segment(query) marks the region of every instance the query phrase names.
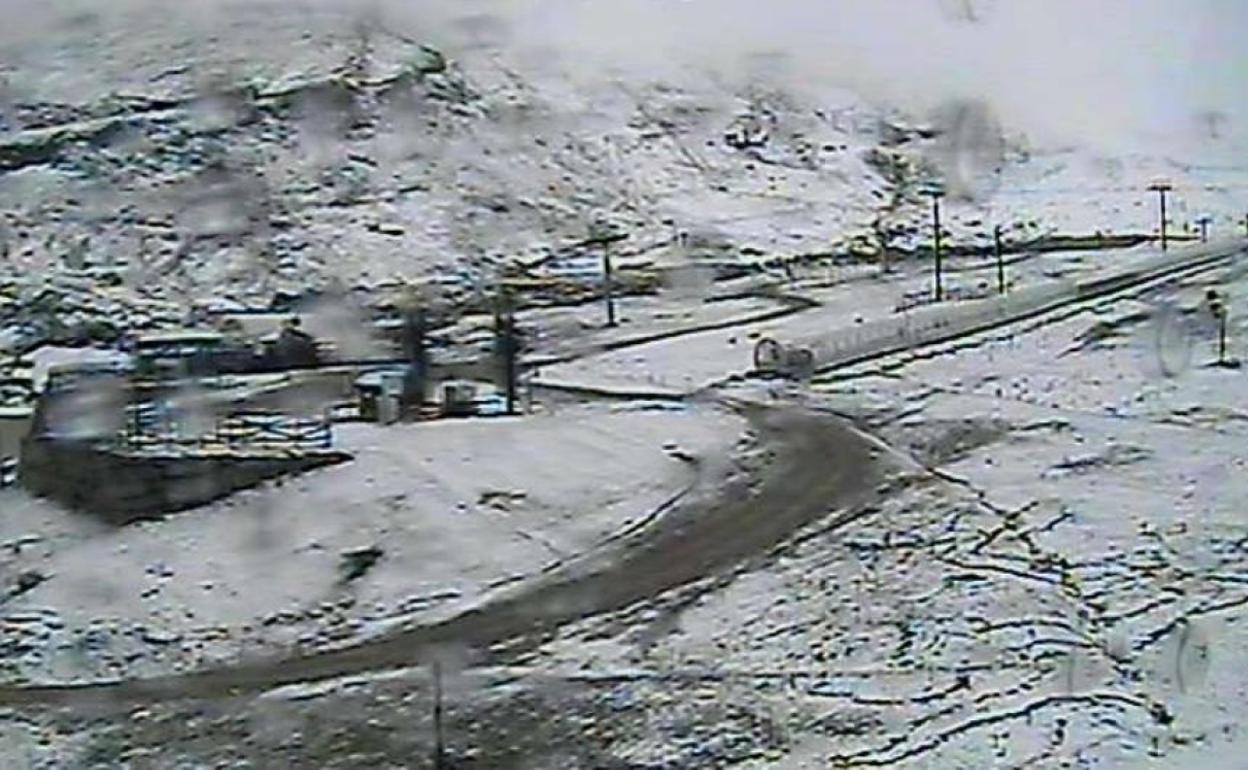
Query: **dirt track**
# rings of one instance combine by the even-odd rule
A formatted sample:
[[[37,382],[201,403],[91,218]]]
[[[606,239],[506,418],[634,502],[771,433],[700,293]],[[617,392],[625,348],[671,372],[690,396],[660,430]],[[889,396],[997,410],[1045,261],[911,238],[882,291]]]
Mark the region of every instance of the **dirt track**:
[[[707,475],[694,490],[649,526],[496,600],[437,624],[407,630],[350,648],[190,674],[120,682],[0,689],[0,706],[89,704],[218,697],[263,691],[275,687],[418,664],[445,647],[483,651],[504,642],[524,644],[577,619],[619,609],[715,573],[742,560],[766,552],[800,528],[833,512],[847,523],[873,494],[889,472],[900,470],[903,463],[888,456],[888,449],[839,418],[803,412],[744,406],[757,435],[757,444],[734,459],[734,470],[725,480]]]

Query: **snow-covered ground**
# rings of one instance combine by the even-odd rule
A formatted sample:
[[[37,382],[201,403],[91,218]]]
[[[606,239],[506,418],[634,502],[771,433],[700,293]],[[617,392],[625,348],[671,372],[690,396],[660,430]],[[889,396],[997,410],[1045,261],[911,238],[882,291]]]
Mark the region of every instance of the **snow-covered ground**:
[[[978,290],[996,283],[988,249],[998,225],[1012,251],[1044,237],[1157,234],[1156,180],[1170,181],[1169,233],[1190,240],[1206,214],[1215,239],[1243,232],[1248,179],[1242,109],[1242,9],[1201,1],[1179,10],[1161,0],[995,2],[660,0],[202,2],[172,9],[158,0],[0,5],[0,354],[41,338],[80,346],[45,357],[97,355],[122,332],[178,325],[196,302],[261,308],[317,293],[392,303],[422,282],[480,310],[504,277],[531,281],[551,255],[592,283],[596,250],[575,244],[608,226],[630,237],[612,249],[617,269],[664,286],[657,296],[620,298],[620,327],[605,330],[601,303],[521,309],[531,361],[556,358],[533,374],[536,409],[524,418],[337,429],[354,461],[152,523],[112,530],[11,489],[0,489],[0,662],[7,683],[122,681],[115,689],[1,689],[2,766],[418,766],[430,752],[432,698],[426,669],[382,670],[432,657],[420,639],[445,640],[447,746],[462,765],[485,768],[1242,767],[1247,546],[1241,514],[1245,369],[1220,366],[1205,290],[1218,287],[1230,308],[1229,357],[1248,361],[1244,263],[1092,302],[788,384],[747,379],[758,339],[858,348],[897,318],[896,305],[930,288],[931,198],[939,182],[945,245],[981,253],[947,259],[946,288]],[[1150,245],[1128,250],[1013,255],[1006,272],[1023,296],[1154,258]],[[481,343],[492,318],[465,313],[446,333],[462,344]],[[129,680],[201,669],[203,677],[161,679],[158,693]],[[759,271],[713,283],[709,265]],[[377,562],[349,581],[343,568],[371,553]],[[352,311],[317,316],[343,328],[361,322]]]
[[[56,633],[38,641],[8,674],[36,680],[91,678],[174,668],[283,650],[359,640],[404,622],[425,622],[472,605],[495,589],[532,577],[588,550],[649,514],[697,479],[690,458],[711,462],[727,456],[743,425],[738,419],[711,409],[626,404],[618,407],[568,407],[522,420],[453,421],[387,429],[364,425],[339,427],[338,443],[356,456],[350,463],[284,483],[269,485],[161,522],[109,531],[14,489],[1,491],[5,575],[36,571],[46,580],[20,596],[6,600],[0,613],[8,633],[35,637],[51,626]],[[340,571],[345,551],[379,547],[383,555],[364,581],[344,584]]]
[[[1178,768],[1195,750],[1233,758],[1248,687],[1239,672],[1242,528],[1235,505],[1238,471],[1248,462],[1239,441],[1241,370],[1210,366],[1217,353],[1203,301],[1209,287],[1222,291],[1233,309],[1248,299],[1241,261],[1194,277],[1094,301],[978,335],[836,371],[804,391],[745,383],[728,389],[737,400],[789,398],[852,417],[914,467],[849,519],[818,519],[779,546],[628,607],[564,625],[507,671],[475,670],[454,677],[452,742],[460,755],[496,758],[507,740],[520,740],[537,767],[579,762],[812,768],[892,763],[902,766],[1020,766],[1066,762]],[[51,579],[19,598],[19,623],[46,627],[34,644],[57,652],[27,659],[25,673],[39,679],[109,674],[84,664],[113,643],[97,619],[110,608],[130,673],[166,670],[270,647],[349,644],[400,621],[428,623],[468,607],[488,618],[492,587],[519,598],[543,571],[589,550],[693,481],[686,456],[723,457],[744,433],[741,420],[707,408],[625,402],[614,407],[580,406],[525,420],[346,431],[342,439],[361,454],[355,463],[136,530],[108,533],[79,530],[42,505],[10,520],[47,541],[12,542],[20,565],[50,565]],[[352,701],[383,725],[382,703],[402,696],[405,718],[420,719],[423,673],[275,692],[285,714],[278,727],[253,704],[232,712],[263,745],[256,756],[340,756],[330,747],[292,749],[282,736]],[[171,740],[194,756],[241,756],[238,744],[198,748],[172,723],[181,706],[154,706],[159,723],[124,730],[125,742]],[[374,543],[387,553],[356,590],[334,586],[339,551]],[[841,475],[858,461],[847,443],[821,460]],[[516,738],[520,714],[564,713]],[[119,733],[70,725],[68,734],[95,744]],[[1244,352],[1242,322],[1232,320],[1230,355]],[[1143,250],[1118,259],[1146,263],[1154,256]],[[409,751],[425,745],[419,735],[404,740]],[[98,563],[118,565],[103,581]],[[334,735],[354,721],[337,716]],[[692,336],[654,344],[681,347]]]
[[[1244,282],[1225,272],[1191,280],[1183,289],[1121,299],[870,364],[816,388],[815,400],[858,414],[892,445],[929,465],[930,478],[892,497],[844,530],[809,532],[762,567],[738,573],[725,586],[709,582],[663,616],[656,640],[641,646],[627,633],[599,639],[597,622],[569,632],[533,670],[599,672],[599,694],[619,700],[637,741],[612,743],[636,762],[694,763],[694,757],[733,755],[731,737],[759,751],[739,766],[811,768],[887,764],[910,767],[1033,766],[1187,767],[1194,756],[1220,757],[1235,766],[1248,690],[1238,653],[1244,643],[1244,522],[1237,504],[1243,483],[1243,372],[1209,366],[1217,351],[1207,326],[1195,326],[1189,369],[1161,377],[1156,322],[1163,303],[1192,303],[1211,285],[1241,296]],[[772,723],[760,738],[734,722],[728,702]]]
[[[752,369],[755,344],[767,337],[789,345],[808,347],[830,357],[837,349],[853,350],[881,334],[891,335],[890,324],[907,323],[910,313],[896,311],[907,294],[932,292],[933,279],[930,267],[903,266],[889,274],[844,270],[845,276],[837,281],[838,268],[827,268],[829,285],[821,288],[789,289],[819,303],[817,307],[784,318],[744,324],[730,329],[703,332],[590,356],[542,369],[534,379],[536,383],[610,391],[665,394],[690,393]],[[1153,246],[1133,249],[1103,252],[1059,252],[1012,260],[1006,271],[1010,290],[1060,288],[1061,282],[1132,269],[1160,257]],[[995,263],[979,258],[949,259],[944,290],[996,291]],[[930,307],[913,313],[916,317],[925,313],[957,312],[964,303],[953,302],[943,310]],[[831,359],[821,357],[820,365]]]

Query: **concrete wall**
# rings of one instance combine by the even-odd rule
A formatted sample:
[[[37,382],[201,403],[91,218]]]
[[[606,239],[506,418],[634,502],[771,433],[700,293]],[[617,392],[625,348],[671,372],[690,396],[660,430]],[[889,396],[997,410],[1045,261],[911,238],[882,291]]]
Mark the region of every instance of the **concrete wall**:
[[[276,455],[236,455],[223,457],[198,455],[140,456],[123,454],[88,442],[31,438],[24,443],[18,482],[32,494],[55,500],[68,507],[96,515],[117,526],[202,505],[241,489],[256,486],[264,481],[350,460],[349,454],[332,451],[288,456]]]

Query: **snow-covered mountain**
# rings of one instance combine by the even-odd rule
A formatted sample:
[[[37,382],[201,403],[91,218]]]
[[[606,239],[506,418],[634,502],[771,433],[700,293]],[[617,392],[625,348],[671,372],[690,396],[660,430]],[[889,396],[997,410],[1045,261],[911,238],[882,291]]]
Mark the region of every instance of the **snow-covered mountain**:
[[[261,304],[340,280],[352,285],[434,275],[470,282],[491,282],[505,261],[530,262],[580,240],[604,220],[632,235],[624,253],[664,264],[711,256],[756,261],[819,254],[909,252],[929,240],[928,183],[939,180],[951,192],[945,221],[952,243],[986,243],[995,224],[1016,240],[1044,234],[1145,233],[1156,227],[1155,199],[1144,188],[1157,176],[1174,181],[1173,227],[1180,231],[1207,212],[1215,230],[1234,227],[1245,214],[1245,167],[1235,165],[1231,112],[1207,111],[1209,137],[1174,145],[1175,154],[1143,151],[1109,116],[1094,141],[1082,141],[1095,120],[1070,121],[1070,136],[1052,128],[1099,90],[1073,89],[1070,103],[1024,104],[998,82],[1028,59],[998,39],[1031,17],[1006,4],[935,2],[910,18],[849,1],[835,13],[790,0],[769,13],[732,1],[713,14],[705,2],[600,4],[487,2],[404,5],[324,1],[205,4],[190,10],[145,1],[101,8],[89,3],[60,3],[28,13],[3,42],[6,67],[0,104],[0,204],[8,269],[26,275],[101,267],[120,276],[119,293],[146,292],[178,306],[210,296]],[[1019,74],[1019,92],[1054,79],[1079,81],[1058,55],[1050,73]],[[957,55],[959,44],[973,41],[999,56],[1003,73],[991,78],[975,67],[988,53]],[[1124,82],[1138,57],[1123,38],[1124,70],[1104,73],[1111,83]],[[1130,115],[1139,95],[1104,105],[1108,116]],[[925,79],[937,92],[920,100],[911,97]],[[837,30],[820,52],[815,30]],[[927,78],[942,51],[951,61]],[[1048,116],[1028,126],[1027,114]]]

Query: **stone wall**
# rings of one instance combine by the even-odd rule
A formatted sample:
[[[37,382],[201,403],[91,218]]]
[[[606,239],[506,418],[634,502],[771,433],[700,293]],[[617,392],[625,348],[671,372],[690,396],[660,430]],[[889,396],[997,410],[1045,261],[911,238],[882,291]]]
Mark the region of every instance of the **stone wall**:
[[[98,516],[111,524],[119,526],[203,505],[239,490],[256,486],[267,480],[300,473],[349,460],[351,455],[337,451],[283,454],[169,455],[127,454],[93,442],[43,438],[32,438],[23,443],[19,483],[33,495],[50,498],[68,507]]]

